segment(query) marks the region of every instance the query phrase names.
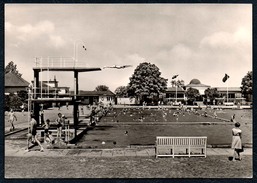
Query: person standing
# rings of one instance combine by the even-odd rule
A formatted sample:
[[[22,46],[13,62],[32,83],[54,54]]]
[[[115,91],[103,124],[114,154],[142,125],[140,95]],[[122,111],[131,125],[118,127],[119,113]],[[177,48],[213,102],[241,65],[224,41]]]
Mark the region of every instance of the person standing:
[[[95,109],[97,108],[93,107],[92,106],[92,110],[90,116],[90,124],[91,126],[94,122],[95,124],[95,117],[96,113]]]
[[[81,108],[81,115],[84,115],[84,109],[82,105]]]
[[[44,125],[45,124],[44,117],[44,110],[42,108],[40,111],[40,125]]]
[[[236,122],[235,118],[235,114],[234,113],[231,117],[231,122],[235,122],[234,123]]]
[[[10,131],[14,131],[15,129],[14,124],[14,120],[18,121],[17,120],[17,118],[13,110],[14,109],[10,109],[10,112],[8,114],[9,118],[8,122],[9,121],[11,125],[10,130]]]
[[[68,105],[69,107],[69,103],[67,102],[66,102],[66,106],[67,110],[69,110]]]
[[[60,141],[61,140],[62,132],[63,121],[62,114],[60,113],[58,113],[58,117],[55,121],[57,126],[57,139]]]
[[[29,150],[29,142],[33,142],[31,143],[35,144],[35,141],[40,147],[40,151],[43,152],[44,150],[44,149],[39,140],[38,141],[37,132],[37,120],[36,122],[35,117],[32,113],[31,118],[30,124],[29,126],[29,130],[27,142],[27,146],[26,150],[30,151]]]
[[[217,113],[215,109],[214,110],[214,118],[217,118]]]
[[[48,118],[46,121],[42,126],[44,129],[44,142],[46,142],[46,138],[49,133],[50,124],[50,120]]]
[[[23,117],[24,115],[24,113],[25,107],[23,103],[21,106],[22,112]]]
[[[231,147],[233,150],[233,160],[232,158],[233,162],[235,160],[241,160],[242,158],[240,157],[240,153],[242,149],[242,130],[238,127],[240,127],[240,123],[236,121],[235,126],[232,130],[232,142]]]

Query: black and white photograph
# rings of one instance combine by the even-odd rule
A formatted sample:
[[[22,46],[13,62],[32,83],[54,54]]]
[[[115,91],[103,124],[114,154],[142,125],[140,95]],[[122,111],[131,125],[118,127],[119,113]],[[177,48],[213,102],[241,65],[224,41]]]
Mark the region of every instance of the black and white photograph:
[[[253,5],[249,3],[233,4],[212,3],[184,4],[171,3],[161,4],[69,4],[5,3],[4,8],[4,111],[4,179],[68,179],[143,178],[253,178],[253,37]]]

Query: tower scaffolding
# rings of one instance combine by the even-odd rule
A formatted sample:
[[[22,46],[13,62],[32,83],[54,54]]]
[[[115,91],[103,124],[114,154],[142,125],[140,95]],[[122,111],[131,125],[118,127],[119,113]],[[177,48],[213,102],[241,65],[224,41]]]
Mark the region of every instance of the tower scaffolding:
[[[41,64],[37,64],[37,62],[35,67],[33,67],[34,77],[34,85],[33,96],[35,96],[31,99],[31,103],[35,106],[33,111],[35,116],[35,118],[39,126],[39,114],[40,108],[39,104],[41,103],[43,104],[47,102],[71,102],[73,105],[73,117],[75,140],[77,136],[78,122],[78,107],[79,103],[78,94],[79,89],[78,86],[78,74],[82,72],[85,72],[100,71],[101,69],[97,67],[78,67],[74,65],[75,60],[71,58],[67,57],[66,58],[48,57],[46,61],[47,61],[47,64],[43,64],[45,59],[41,57]],[[58,98],[51,95],[50,96],[49,87],[49,72],[73,72],[74,74],[74,93],[73,95],[69,94],[69,97]],[[40,96],[38,92],[39,86],[39,82],[40,76],[42,80],[42,72],[43,72],[45,71],[47,72],[48,82],[48,89],[47,96],[42,97],[42,91]],[[41,92],[42,90],[42,82],[41,80]]]

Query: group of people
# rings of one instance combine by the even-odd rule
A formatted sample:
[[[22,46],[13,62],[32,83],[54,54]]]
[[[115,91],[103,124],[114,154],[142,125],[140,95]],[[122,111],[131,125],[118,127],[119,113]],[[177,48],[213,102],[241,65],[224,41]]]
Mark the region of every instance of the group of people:
[[[40,146],[40,150],[41,152],[45,150],[44,149],[41,143],[40,144],[39,134],[37,134],[37,122],[35,119],[35,115],[33,114],[31,114],[31,118],[30,123],[28,130],[27,146],[26,150],[30,151],[29,150],[29,146],[31,142],[33,144],[37,144]],[[44,142],[48,144],[53,144],[57,141],[56,140],[53,136],[51,131],[49,130],[50,128],[50,121],[51,120],[47,119],[42,126],[44,129]],[[66,124],[65,121],[66,117],[60,113],[58,113],[58,116],[56,120],[55,119],[55,124],[57,128],[57,140],[60,142],[62,139],[62,129],[65,124]]]
[[[233,150],[232,161],[239,160],[240,162],[241,158],[240,154],[243,150],[242,141],[242,130],[238,127],[240,127],[240,123],[235,121],[235,115],[234,113],[231,117],[231,122],[234,122],[235,127],[232,130],[232,140],[231,147]],[[32,113],[30,123],[28,130],[27,146],[27,150],[29,149],[29,145],[30,143],[34,144],[38,144],[40,147],[40,152],[44,151],[44,149],[41,143],[40,144],[39,136],[37,133],[37,120],[36,122],[35,117]],[[40,118],[41,123],[43,122],[42,126],[44,129],[44,142],[48,144],[52,144],[56,141],[52,134],[50,130],[50,121],[48,118],[45,122],[42,115],[45,114],[41,111],[40,115],[41,119]],[[57,129],[57,139],[60,141],[62,138],[62,130],[65,124],[65,121],[66,117],[60,113],[58,113],[58,116],[55,122]],[[112,105],[106,108],[100,106],[99,110],[97,107],[93,106],[91,111],[90,118],[90,123],[96,123],[99,119],[96,118],[96,114],[100,111],[104,114],[105,114],[112,109]],[[18,119],[17,118],[13,110],[12,108],[8,114],[9,118],[8,120],[11,124],[10,131],[15,130],[14,121]],[[180,108],[179,111],[173,114],[174,116],[178,116],[179,112],[183,111],[183,108]],[[205,111],[204,115],[207,116],[207,114]],[[213,115],[216,117],[216,113]]]

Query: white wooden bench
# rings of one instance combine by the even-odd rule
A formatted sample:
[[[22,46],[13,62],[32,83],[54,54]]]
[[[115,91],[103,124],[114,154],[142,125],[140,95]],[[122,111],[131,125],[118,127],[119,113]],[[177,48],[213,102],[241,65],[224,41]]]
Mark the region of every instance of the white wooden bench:
[[[156,140],[156,159],[157,157],[166,156],[172,156],[173,158],[176,156],[189,156],[187,157],[196,156],[202,156],[206,157],[206,155],[207,137],[163,137],[165,136],[159,137],[157,135]]]

